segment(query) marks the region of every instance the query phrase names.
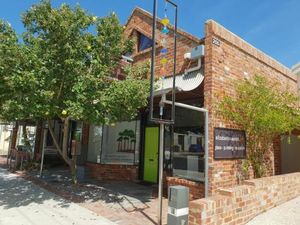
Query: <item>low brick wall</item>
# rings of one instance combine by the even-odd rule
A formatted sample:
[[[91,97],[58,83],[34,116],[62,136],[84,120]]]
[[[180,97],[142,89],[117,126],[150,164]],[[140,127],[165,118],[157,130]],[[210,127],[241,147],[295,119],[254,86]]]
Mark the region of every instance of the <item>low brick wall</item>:
[[[134,165],[123,165],[105,164],[89,163],[85,163],[86,167],[88,170],[88,174],[89,176],[98,180],[107,180],[126,181],[136,181],[138,176],[138,167]]]
[[[204,197],[204,184],[200,182],[196,182],[176,177],[167,177],[167,187],[175,185],[180,185],[188,187],[189,189],[190,200],[192,200],[199,199]]]
[[[281,204],[300,195],[300,173],[293,173],[289,174],[281,175],[276,176],[249,180],[245,181],[244,184],[231,188],[223,189],[219,189],[216,195],[212,196],[212,197],[191,201],[190,204],[189,225],[230,225],[234,224],[237,225],[244,224],[259,214],[271,208]]]

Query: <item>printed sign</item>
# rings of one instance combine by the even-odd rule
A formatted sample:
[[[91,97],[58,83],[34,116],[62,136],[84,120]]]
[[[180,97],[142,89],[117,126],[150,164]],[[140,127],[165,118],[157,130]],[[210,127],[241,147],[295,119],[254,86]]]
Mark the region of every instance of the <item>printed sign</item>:
[[[240,130],[231,129],[223,128],[215,128],[214,133],[214,158],[217,159],[238,159],[245,158],[246,156],[246,136],[244,131]]]

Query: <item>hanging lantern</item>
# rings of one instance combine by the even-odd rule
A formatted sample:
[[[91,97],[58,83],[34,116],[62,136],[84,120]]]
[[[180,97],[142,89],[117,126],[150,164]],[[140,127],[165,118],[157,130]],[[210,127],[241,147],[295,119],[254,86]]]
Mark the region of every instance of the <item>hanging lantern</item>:
[[[169,21],[170,22],[168,18],[165,16],[165,18],[161,20],[161,23],[165,26],[169,25]]]
[[[165,15],[164,19],[161,20],[162,25],[163,23],[163,27],[161,31],[161,32],[163,36],[163,39],[161,40],[161,44],[163,47],[160,52],[160,53],[162,56],[160,62],[162,66],[162,68],[160,70],[160,74],[162,77],[162,79],[164,79],[163,77],[167,75],[167,72],[166,65],[168,61],[167,57],[166,59],[166,54],[168,53],[167,44],[167,35],[169,32],[169,30],[167,26],[170,22],[166,14],[167,10],[166,5],[165,8]]]
[[[163,63],[163,65],[167,63],[168,59],[167,61],[167,58],[162,58],[160,61],[162,65]]]
[[[161,32],[164,34],[168,34],[169,32],[169,30],[165,25]]]
[[[162,48],[160,52],[161,55],[164,55],[168,53],[168,49],[166,48]]]
[[[167,42],[165,38],[164,37],[161,41],[161,45],[165,48],[167,44]]]

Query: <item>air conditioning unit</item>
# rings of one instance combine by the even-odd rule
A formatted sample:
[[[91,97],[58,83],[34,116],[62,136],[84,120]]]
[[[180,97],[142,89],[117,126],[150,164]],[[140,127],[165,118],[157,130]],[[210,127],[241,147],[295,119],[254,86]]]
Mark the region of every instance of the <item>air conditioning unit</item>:
[[[192,59],[190,60],[198,59],[204,56],[204,45],[199,45],[191,49],[191,51],[185,54],[184,57],[186,59]]]
[[[205,52],[204,51],[204,45],[199,45],[193,48],[192,48],[190,52],[184,54],[184,59],[194,60],[198,60],[198,65],[195,67],[188,69],[185,70],[185,74],[195,71],[199,70],[200,69],[202,65],[201,64],[201,58],[204,57]]]

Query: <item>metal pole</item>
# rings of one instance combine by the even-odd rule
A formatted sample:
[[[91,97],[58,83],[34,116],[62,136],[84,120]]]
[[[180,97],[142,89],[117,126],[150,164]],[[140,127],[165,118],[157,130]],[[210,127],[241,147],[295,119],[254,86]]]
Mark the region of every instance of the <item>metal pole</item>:
[[[7,165],[8,167],[9,159],[11,156],[11,144],[13,131],[13,127],[11,131],[10,129],[10,140],[8,146],[7,161]]]
[[[43,137],[42,153],[41,159],[40,170],[40,177],[42,177],[43,168],[44,160],[44,154],[45,144],[47,136],[47,129],[44,128]]]
[[[163,183],[163,167],[164,149],[164,124],[162,123],[160,123],[160,136],[159,159],[159,183],[158,198],[159,202],[158,213],[158,225],[162,225],[162,201]]]
[[[179,107],[188,109],[201,112],[207,112],[207,109],[194,106],[189,105],[187,104],[176,102],[174,104]],[[163,103],[168,104],[170,104],[171,106],[172,102],[168,100],[163,100]]]
[[[153,91],[154,85],[155,67],[155,63],[156,45],[156,23],[157,5],[157,0],[153,0],[153,12],[152,37],[152,42],[153,40],[152,47],[151,64],[151,73],[150,90],[150,121],[152,121],[153,117]]]
[[[206,111],[205,113],[204,111],[205,117],[205,197],[208,197],[208,190],[209,192],[208,187],[209,189],[208,180],[208,172],[209,168],[208,163],[209,163],[208,158],[208,146],[209,148],[208,143],[209,145],[208,138],[208,111]]]
[[[171,120],[174,121],[175,121],[175,104],[174,106],[176,96],[175,95],[176,79],[175,80],[176,74],[176,69],[177,47],[177,25],[178,9],[177,5],[172,2],[167,0],[167,1],[175,7],[175,22],[174,39],[174,53],[173,58],[174,56],[173,69],[173,81],[172,98],[172,107]]]

